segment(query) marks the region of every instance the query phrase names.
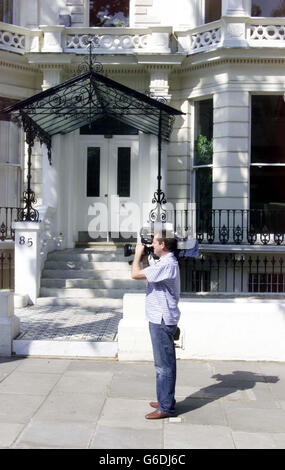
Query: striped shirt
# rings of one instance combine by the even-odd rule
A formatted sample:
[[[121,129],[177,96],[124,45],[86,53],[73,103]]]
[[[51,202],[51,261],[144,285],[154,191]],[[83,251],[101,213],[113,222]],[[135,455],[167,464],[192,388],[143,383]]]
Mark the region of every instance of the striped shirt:
[[[157,263],[147,267],[143,270],[148,282],[147,284],[146,299],[146,316],[147,320],[153,323],[160,324],[163,318],[166,325],[176,325],[180,317],[180,312],[178,307],[178,303],[180,294],[180,277],[179,266],[176,258],[173,253],[168,253],[160,258]]]

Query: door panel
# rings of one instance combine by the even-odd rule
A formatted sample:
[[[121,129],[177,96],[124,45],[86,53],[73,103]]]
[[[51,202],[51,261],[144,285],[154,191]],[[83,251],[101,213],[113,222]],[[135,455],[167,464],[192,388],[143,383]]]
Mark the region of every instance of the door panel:
[[[89,135],[80,145],[79,185],[80,197],[79,195],[78,225],[79,231],[91,232],[91,237],[95,239],[99,236],[104,239],[116,238],[120,237],[121,227],[136,234],[138,229],[132,229],[135,223],[132,217],[128,223],[124,223],[131,210],[139,202],[138,175],[138,138],[128,138],[122,136],[109,139],[102,138],[97,136],[91,139]]]

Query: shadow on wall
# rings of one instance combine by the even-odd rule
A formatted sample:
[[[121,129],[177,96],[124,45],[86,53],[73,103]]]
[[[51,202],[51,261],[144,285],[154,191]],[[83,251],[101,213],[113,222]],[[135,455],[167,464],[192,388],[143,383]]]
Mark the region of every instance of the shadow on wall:
[[[230,374],[216,374],[211,377],[221,382],[200,389],[200,390],[188,396],[182,401],[176,403],[176,409],[179,415],[202,407],[214,401],[232,394],[240,390],[241,391],[248,390],[254,388],[257,382],[270,383],[276,383],[279,381],[279,377],[275,376],[267,376],[246,371],[234,371]]]

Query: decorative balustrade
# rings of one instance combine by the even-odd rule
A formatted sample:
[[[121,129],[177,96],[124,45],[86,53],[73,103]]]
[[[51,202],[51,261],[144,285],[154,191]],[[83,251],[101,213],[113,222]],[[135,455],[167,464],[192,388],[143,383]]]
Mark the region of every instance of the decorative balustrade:
[[[0,22],[0,49],[10,51],[16,53],[23,54],[26,52],[39,52],[40,43],[40,39],[42,32],[38,30],[29,30],[29,29],[5,23]]]
[[[192,53],[197,52],[201,52],[208,49],[218,45],[221,43],[221,34],[222,30],[220,26],[216,28],[209,28],[208,24],[208,29],[195,32],[191,34],[191,43],[190,48]]]
[[[130,34],[103,34],[100,30],[100,34],[88,34],[84,33],[80,34],[76,33],[70,34],[66,34],[63,48],[65,52],[75,51],[82,52],[82,50],[86,50],[86,39],[93,37],[93,42],[97,48],[106,52],[125,52],[131,50],[143,50],[147,48],[149,44],[149,34],[138,34],[134,33]]]
[[[285,35],[285,18],[271,18],[269,19],[263,18],[261,19],[251,19],[247,24],[247,38],[249,45],[267,47],[271,46],[276,47],[284,47]]]
[[[196,237],[200,244],[241,245],[285,245],[285,210],[272,210],[254,209],[250,210],[218,209],[206,211],[195,209],[187,209],[183,210],[167,211],[167,221],[174,225],[174,229],[183,235],[189,233]]]
[[[178,52],[194,54],[220,47],[285,47],[285,18],[253,18],[245,17],[236,19],[232,17],[222,17],[220,20],[199,26],[193,29],[173,32],[173,28],[160,26],[153,27],[137,28],[122,27],[118,28],[70,28],[62,26],[39,26],[37,30],[33,30],[0,22],[0,49],[22,54],[29,52],[61,52],[82,54],[86,52],[86,37],[93,36],[99,53],[118,53],[161,52],[168,53],[176,51],[173,38],[175,37]]]

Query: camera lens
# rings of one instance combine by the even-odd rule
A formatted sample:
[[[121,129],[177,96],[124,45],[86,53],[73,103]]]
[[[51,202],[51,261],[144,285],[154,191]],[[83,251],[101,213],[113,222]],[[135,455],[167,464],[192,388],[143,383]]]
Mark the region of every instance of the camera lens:
[[[135,246],[134,246],[130,244],[125,244],[124,247],[124,256],[127,257],[133,255],[134,255],[135,251]]]

